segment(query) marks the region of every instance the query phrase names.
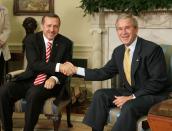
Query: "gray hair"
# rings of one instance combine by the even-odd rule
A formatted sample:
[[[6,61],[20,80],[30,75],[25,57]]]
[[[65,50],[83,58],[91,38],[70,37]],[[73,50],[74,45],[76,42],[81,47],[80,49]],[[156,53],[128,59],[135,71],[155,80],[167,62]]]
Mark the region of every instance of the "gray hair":
[[[115,25],[117,26],[117,22],[118,24],[119,20],[124,19],[130,19],[132,22],[134,27],[137,28],[138,28],[138,23],[135,17],[131,14],[130,14],[122,13],[124,14],[120,14],[117,18]]]

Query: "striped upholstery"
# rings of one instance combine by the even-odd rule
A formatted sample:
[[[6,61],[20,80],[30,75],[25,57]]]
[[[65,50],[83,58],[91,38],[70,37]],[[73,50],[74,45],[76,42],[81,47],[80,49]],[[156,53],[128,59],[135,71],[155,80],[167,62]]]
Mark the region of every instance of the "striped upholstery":
[[[120,109],[118,108],[114,108],[110,110],[109,114],[108,123],[113,126],[116,120],[120,114]],[[147,116],[144,116],[140,118],[137,122],[137,131],[143,131],[142,126],[142,121],[143,121],[147,120]]]
[[[54,111],[53,102],[53,100],[56,98],[53,97],[51,98],[50,98],[47,100],[46,101],[44,105],[42,113],[45,114],[53,114],[58,112],[61,111],[62,108],[66,106],[69,102],[71,100],[67,99],[69,100],[65,100],[61,102],[60,102],[56,110],[57,111]],[[26,108],[26,101],[23,99],[20,100],[15,103],[15,106],[14,111],[17,112],[25,112]]]

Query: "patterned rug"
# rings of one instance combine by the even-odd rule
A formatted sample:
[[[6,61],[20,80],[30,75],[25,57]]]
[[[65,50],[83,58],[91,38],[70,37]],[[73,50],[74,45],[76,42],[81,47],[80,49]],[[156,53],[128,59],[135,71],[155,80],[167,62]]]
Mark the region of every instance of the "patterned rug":
[[[66,115],[63,115],[62,120],[59,131],[91,131],[91,128],[82,123],[82,120],[84,115],[78,114],[72,114],[71,119],[73,126],[72,128],[68,128],[67,125],[66,119]],[[44,116],[40,116],[40,118],[38,124],[37,123],[35,130],[33,131],[53,131],[53,124],[51,120],[47,120]],[[13,131],[23,131],[24,119],[23,120],[24,116],[22,113],[18,113],[20,114],[16,114],[14,115],[13,124]],[[110,126],[106,126],[105,129],[105,131],[110,131]]]

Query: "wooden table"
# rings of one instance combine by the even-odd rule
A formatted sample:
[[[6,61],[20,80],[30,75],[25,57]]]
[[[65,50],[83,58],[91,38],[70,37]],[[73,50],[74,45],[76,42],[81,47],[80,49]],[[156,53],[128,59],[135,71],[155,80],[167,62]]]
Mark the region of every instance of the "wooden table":
[[[151,131],[172,131],[172,99],[168,99],[168,100],[163,101],[153,106],[150,110],[148,114],[148,122],[151,129]]]

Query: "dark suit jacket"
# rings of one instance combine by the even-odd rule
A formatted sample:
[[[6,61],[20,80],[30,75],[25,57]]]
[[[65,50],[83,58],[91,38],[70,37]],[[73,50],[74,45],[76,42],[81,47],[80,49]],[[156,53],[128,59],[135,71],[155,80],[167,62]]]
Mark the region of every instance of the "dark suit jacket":
[[[72,41],[60,34],[57,35],[54,40],[53,43],[52,49],[49,61],[48,63],[45,62],[46,52],[46,50],[42,32],[38,32],[38,33],[29,35],[25,41],[26,55],[27,61],[28,63],[26,71],[18,77],[17,76],[16,81],[23,80],[31,80],[33,83],[33,81],[39,73],[43,73],[47,74],[48,77],[47,78],[51,76],[55,76],[59,79],[60,83],[60,85],[63,85],[67,77],[60,73],[56,73],[55,71],[55,67],[57,63],[63,63],[67,61],[71,61],[72,57]]]
[[[124,44],[119,46],[113,51],[112,57],[107,63],[105,66],[99,69],[86,69],[85,74],[85,79],[88,80],[94,80],[98,81],[105,80],[111,78],[116,74],[119,73],[120,78],[122,82],[123,87],[136,96],[136,97],[146,95],[153,95],[161,93],[159,92],[163,92],[168,88],[167,75],[165,59],[162,49],[160,46],[152,42],[143,39],[139,37],[138,38],[133,56],[131,67],[131,73],[132,85],[130,86],[127,81],[125,75],[123,67],[123,63],[125,48]]]

